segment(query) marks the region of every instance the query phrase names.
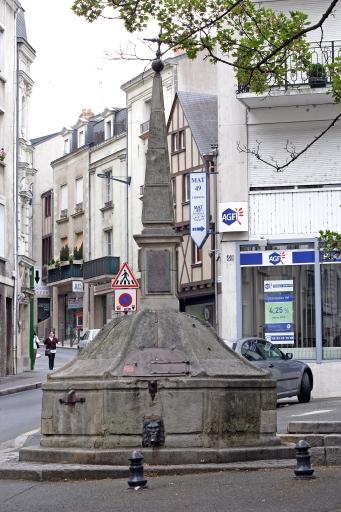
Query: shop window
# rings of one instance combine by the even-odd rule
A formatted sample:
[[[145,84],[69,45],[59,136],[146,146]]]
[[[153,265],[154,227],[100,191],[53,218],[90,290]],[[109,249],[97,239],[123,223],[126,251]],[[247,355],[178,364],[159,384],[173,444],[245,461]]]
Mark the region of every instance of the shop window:
[[[316,359],[316,340],[314,272],[313,266],[305,265],[284,265],[280,267],[242,267],[242,304],[243,336],[252,336],[267,339],[285,352],[291,351],[296,359]]]
[[[341,266],[338,262],[334,264],[321,264],[321,295],[322,317],[322,347],[323,359],[329,360],[341,358]]]

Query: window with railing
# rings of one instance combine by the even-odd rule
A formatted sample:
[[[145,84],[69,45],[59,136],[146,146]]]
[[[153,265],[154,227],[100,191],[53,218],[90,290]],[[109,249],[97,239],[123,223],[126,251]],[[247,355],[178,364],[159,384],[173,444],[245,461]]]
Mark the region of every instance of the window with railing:
[[[335,40],[331,41],[326,41],[311,43],[311,63],[308,65],[306,70],[297,70],[295,67],[295,62],[291,56],[288,57],[287,62],[287,66],[286,79],[283,87],[286,89],[293,86],[309,85],[313,87],[311,79],[311,76],[317,75],[317,78],[325,78],[325,84],[330,83],[331,79],[330,71],[328,65],[333,64],[336,58],[341,57],[341,40]],[[238,93],[249,92],[249,85],[238,84]],[[270,78],[268,82],[269,88],[276,87],[274,80]]]

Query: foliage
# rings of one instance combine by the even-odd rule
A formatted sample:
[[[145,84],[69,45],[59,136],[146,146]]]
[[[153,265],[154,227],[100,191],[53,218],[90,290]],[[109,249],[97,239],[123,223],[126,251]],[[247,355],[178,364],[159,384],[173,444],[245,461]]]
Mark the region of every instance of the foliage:
[[[82,260],[83,258],[83,243],[82,243],[79,248],[75,247],[74,248],[73,256],[75,260]]]
[[[60,251],[60,261],[68,261],[69,259],[70,253],[68,245],[67,244],[63,246]]]
[[[252,91],[261,93],[266,91],[269,84],[280,86],[284,84],[288,73],[292,72],[307,71],[311,62],[311,54],[309,44],[306,38],[306,33],[314,28],[321,28],[326,18],[330,15],[338,0],[330,0],[327,4],[323,15],[317,24],[311,25],[306,12],[292,11],[287,14],[275,11],[251,0],[73,0],[72,8],[74,12],[92,22],[101,17],[121,18],[128,32],[138,32],[146,28],[150,22],[156,22],[162,31],[161,39],[169,48],[185,50],[189,58],[194,58],[202,51],[214,62],[222,62],[234,67],[238,82]],[[332,82],[332,93],[335,100],[339,102],[341,95],[341,61],[333,69],[335,78]],[[288,69],[288,62],[291,62],[292,69]]]
[[[309,77],[322,78],[326,78],[326,69],[324,65],[320,63],[310,64],[308,71],[308,75]]]
[[[329,230],[320,230],[318,239],[320,248],[322,252],[324,259],[330,259],[334,260],[340,258],[341,254],[341,233]]]

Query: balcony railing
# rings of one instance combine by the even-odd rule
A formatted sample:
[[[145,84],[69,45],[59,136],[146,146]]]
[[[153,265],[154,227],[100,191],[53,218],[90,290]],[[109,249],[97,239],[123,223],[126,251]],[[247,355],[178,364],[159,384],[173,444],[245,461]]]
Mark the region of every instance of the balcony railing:
[[[84,262],[83,271],[83,278],[86,280],[96,278],[100,276],[112,276],[112,277],[118,273],[120,265],[120,257],[111,256],[104,257]]]
[[[341,43],[340,39],[335,41],[325,41],[321,43],[311,43],[311,64],[322,64],[325,68],[327,83],[330,83],[331,79],[330,72],[326,66],[335,62],[335,59],[341,55]],[[295,70],[295,62],[292,61],[292,57],[289,57],[287,61],[287,69],[286,80],[284,86],[285,89],[296,86],[309,85],[309,79],[307,71],[299,71]],[[249,85],[238,84],[238,93],[244,93],[249,92]],[[276,87],[271,78],[268,83],[270,88]]]
[[[48,284],[53,283],[73,278],[83,278],[83,265],[76,264],[70,263],[70,264],[59,266],[61,267],[56,267],[48,270]]]

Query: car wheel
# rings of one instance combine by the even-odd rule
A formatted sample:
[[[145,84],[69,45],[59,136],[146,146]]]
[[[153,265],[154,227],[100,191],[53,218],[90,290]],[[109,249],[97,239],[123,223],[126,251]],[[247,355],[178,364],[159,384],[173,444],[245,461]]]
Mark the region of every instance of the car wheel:
[[[309,375],[305,372],[302,377],[300,391],[297,396],[299,402],[302,403],[306,403],[310,401],[311,395],[311,387]]]

